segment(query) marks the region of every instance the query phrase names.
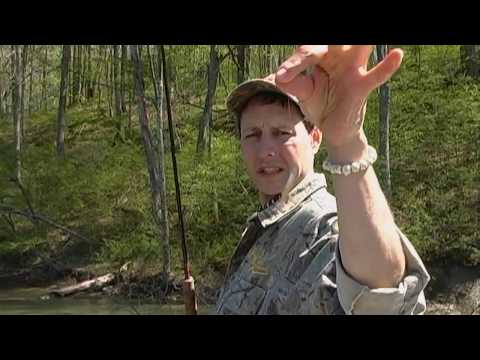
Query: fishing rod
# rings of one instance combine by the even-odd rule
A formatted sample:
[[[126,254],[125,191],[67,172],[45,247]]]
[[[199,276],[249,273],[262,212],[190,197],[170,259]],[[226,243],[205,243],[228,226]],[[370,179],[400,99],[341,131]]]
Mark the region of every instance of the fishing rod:
[[[177,164],[175,150],[171,109],[170,100],[170,96],[168,84],[166,68],[166,59],[164,47],[165,46],[161,45],[162,62],[163,82],[167,109],[167,113],[169,126],[170,144],[175,186],[177,207],[181,231],[181,240],[183,260],[184,279],[183,284],[183,291],[186,315],[197,315],[197,304],[194,284],[194,280],[191,274],[191,266],[189,260],[185,234],[184,220],[181,202],[180,190],[178,178]]]

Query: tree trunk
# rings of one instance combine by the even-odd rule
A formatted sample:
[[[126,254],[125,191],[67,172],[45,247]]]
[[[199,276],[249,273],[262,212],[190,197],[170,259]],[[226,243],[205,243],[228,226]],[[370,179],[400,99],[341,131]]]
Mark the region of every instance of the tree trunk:
[[[67,82],[69,69],[71,45],[63,45],[62,57],[61,66],[61,77],[60,88],[59,103],[57,119],[57,135],[56,140],[57,156],[62,159],[65,157],[64,147],[65,127],[65,113],[66,101],[68,86]]]
[[[72,91],[72,105],[76,105],[78,100],[77,85],[78,62],[78,45],[73,45],[72,69],[71,73],[72,79],[71,85]]]
[[[163,72],[161,58],[161,49],[160,45],[156,45],[157,55],[157,69],[158,67],[157,76],[159,79],[157,83],[157,87],[159,96],[159,122],[157,125],[158,132],[157,133],[158,136],[161,137],[161,147],[165,150],[163,124],[164,123],[163,118],[164,91],[163,82]]]
[[[119,72],[118,49],[118,45],[113,45],[112,74],[113,79],[114,95],[114,116],[118,117],[122,114],[121,107],[120,89],[119,86],[120,86],[119,81]]]
[[[2,120],[6,112],[4,109],[4,95],[8,87],[5,83],[4,73],[0,73],[0,120]],[[0,48],[0,61],[4,62],[3,54],[3,50],[2,52]],[[6,70],[5,68],[5,74],[7,71]]]
[[[94,91],[97,96],[97,108],[101,110],[101,93],[102,91],[100,83],[101,82],[102,72],[104,69],[102,65],[103,64],[102,60],[105,61],[107,60],[103,58],[104,52],[104,47],[99,45],[98,50],[98,57],[97,64],[96,69],[97,69],[93,78],[94,80],[94,85],[93,85],[96,90]]]
[[[15,120],[14,111],[15,105],[14,107],[15,99],[15,90],[16,84],[15,80],[16,68],[16,50],[15,45],[11,45],[10,65],[10,72],[9,76],[10,88],[9,96],[10,100],[10,104],[8,105],[7,103],[7,109],[8,107],[7,113],[8,113],[13,116],[12,117],[14,122],[14,130],[15,128]]]
[[[87,69],[87,45],[81,45],[80,48],[80,53],[81,55],[80,62],[82,65],[80,71],[81,69],[80,76],[80,86],[79,94],[80,98],[80,102],[81,104],[85,98],[86,100],[85,91],[85,77]]]
[[[171,259],[169,237],[167,200],[166,189],[165,162],[165,151],[163,137],[163,89],[162,84],[163,78],[161,62],[161,53],[160,46],[156,45],[157,55],[157,66],[155,67],[153,59],[150,53],[149,47],[147,47],[151,73],[155,96],[156,121],[157,123],[156,129],[157,145],[156,149],[158,158],[159,180],[159,186],[161,206],[161,216],[159,225],[160,237],[163,241],[163,272],[166,274],[170,273],[171,269]]]
[[[131,131],[132,127],[132,112],[133,94],[131,87],[129,87],[128,93],[129,97],[128,106],[128,128],[129,132]]]
[[[379,133],[380,137],[379,146],[380,174],[380,180],[386,196],[390,201],[392,192],[391,185],[390,160],[389,153],[389,133],[390,111],[389,107],[390,105],[390,88],[388,82],[380,87],[379,96]],[[380,63],[385,57],[388,52],[388,45],[377,45],[377,59]]]
[[[34,77],[34,58],[35,44],[31,46],[30,66],[30,75],[29,86],[28,105],[28,114],[30,117],[32,110],[32,96]]]
[[[45,51],[44,60],[42,66],[42,93],[41,97],[42,105],[43,110],[46,111],[48,107],[47,106],[47,83],[46,79],[47,73],[48,53],[48,45],[45,45]]]
[[[20,45],[12,45],[12,70],[13,75],[12,92],[12,110],[14,129],[15,138],[16,160],[16,177],[19,182],[21,181],[21,157],[22,139],[22,135],[21,128],[22,130],[20,110],[21,102],[21,79],[22,75],[21,66],[21,49]]]
[[[98,57],[95,74],[93,78],[94,80],[94,86],[96,90],[94,91],[97,97],[97,105],[98,109],[102,109],[102,87],[101,85],[103,74],[106,70],[105,63],[107,60],[107,58],[105,46],[98,46]]]
[[[78,99],[79,103],[82,103],[82,89],[84,66],[84,54],[83,56],[84,50],[84,46],[82,45],[78,45],[79,49],[78,50],[78,64],[77,85],[77,89]]]
[[[25,136],[25,124],[24,120],[25,104],[25,83],[26,79],[25,74],[27,62],[28,46],[29,45],[23,45],[22,47],[21,70],[21,82],[20,105],[20,122],[22,138]]]
[[[197,154],[202,155],[205,151],[208,145],[210,132],[212,125],[212,111],[216,88],[219,71],[220,62],[216,47],[216,45],[210,45],[210,59],[208,67],[208,86],[203,113],[200,122],[197,143]]]
[[[72,97],[72,105],[76,105],[78,103],[79,87],[79,68],[80,64],[79,63],[80,58],[79,51],[80,45],[74,45],[73,48],[73,52],[72,73],[72,92],[73,96]]]
[[[67,91],[67,94],[69,94],[66,103],[66,107],[70,107],[73,102],[73,86],[71,86],[72,82],[73,82],[72,75],[73,70],[72,67],[72,61],[69,61],[68,67],[67,74],[66,83],[69,84]],[[69,55],[69,60],[71,59],[71,52]]]
[[[154,218],[157,225],[161,233],[165,231],[165,227],[162,228],[163,222],[166,216],[162,209],[162,189],[160,177],[159,160],[153,144],[151,131],[150,131],[144,91],[144,82],[143,67],[139,58],[138,45],[130,45],[130,50],[132,58],[133,70],[133,76],[136,99],[137,99],[138,113],[141,133],[144,146],[146,161],[149,174]],[[164,263],[164,270],[170,267],[168,254],[168,262]]]
[[[94,92],[97,96],[97,106],[100,110],[101,106],[102,89],[101,84],[103,73],[105,70],[104,64],[107,60],[107,58],[105,46],[98,46],[97,48],[98,54],[97,59],[98,57],[97,63],[95,74],[93,77],[95,83],[91,86],[95,88]]]
[[[121,45],[121,68],[120,73],[121,71],[120,78],[120,103],[121,111],[122,113],[126,113],[125,92],[125,86],[126,88],[125,79],[126,75],[127,57],[127,49],[126,45]]]
[[[106,61],[106,65],[105,82],[107,88],[106,89],[108,96],[107,98],[108,102],[108,113],[111,118],[113,115],[113,90],[114,92],[113,85],[113,75],[112,77],[113,70],[112,61],[113,55],[113,51],[109,51],[112,49],[107,49]]]
[[[237,74],[237,84],[240,84],[244,82],[246,78],[246,54],[248,46],[249,45],[237,45],[237,61],[238,65]]]
[[[91,51],[92,53],[91,45],[87,45],[87,55],[86,72],[86,76],[85,83],[86,81],[85,88],[85,97],[88,101],[94,97],[94,90],[92,73],[91,68]]]
[[[247,45],[245,52],[245,77],[246,79],[249,78],[250,74],[250,69],[251,51],[251,46],[249,46]]]
[[[480,78],[480,45],[462,45],[460,48],[460,52],[462,68],[465,74],[471,77],[476,78]]]
[[[67,83],[69,84],[68,89],[69,96],[68,100],[66,104],[66,107],[70,107],[73,105],[74,101],[74,74],[73,76],[75,69],[75,51],[76,49],[74,44],[71,48],[69,68],[67,74]]]

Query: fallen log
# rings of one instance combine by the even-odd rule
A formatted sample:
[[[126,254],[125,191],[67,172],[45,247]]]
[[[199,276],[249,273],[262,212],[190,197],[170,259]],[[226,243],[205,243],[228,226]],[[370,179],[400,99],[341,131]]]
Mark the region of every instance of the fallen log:
[[[72,295],[76,293],[88,290],[93,289],[97,290],[113,282],[115,275],[109,272],[108,274],[89,280],[81,282],[81,283],[61,288],[57,289],[53,289],[49,291],[49,294],[58,296],[63,297]]]

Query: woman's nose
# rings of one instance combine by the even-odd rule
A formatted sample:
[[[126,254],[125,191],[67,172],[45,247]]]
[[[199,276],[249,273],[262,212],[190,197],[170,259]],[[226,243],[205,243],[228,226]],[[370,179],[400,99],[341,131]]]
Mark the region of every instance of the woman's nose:
[[[262,158],[269,158],[274,157],[276,156],[278,151],[275,142],[269,137],[262,137],[259,143],[258,150],[258,155]]]

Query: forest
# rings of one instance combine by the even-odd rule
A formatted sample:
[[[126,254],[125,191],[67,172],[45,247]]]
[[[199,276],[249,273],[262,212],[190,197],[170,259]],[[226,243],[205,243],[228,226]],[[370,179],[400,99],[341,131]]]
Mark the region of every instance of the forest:
[[[235,122],[226,109],[225,100],[230,91],[245,80],[265,76],[274,71],[296,48],[292,45],[0,45],[0,293],[2,282],[73,285],[108,275],[108,295],[163,301],[177,291],[184,267],[182,243],[182,227],[201,305],[214,303],[229,261],[242,232],[246,219],[259,207],[258,196],[244,169]],[[480,300],[472,299],[472,292],[479,291],[480,265],[480,45],[376,45],[370,63],[377,64],[390,48],[399,47],[405,51],[403,64],[390,81],[369,97],[364,129],[370,142],[379,151],[380,160],[375,168],[398,225],[413,243],[433,277],[427,293],[437,304],[470,299],[458,312],[473,313],[480,308]],[[176,165],[182,210],[178,212],[174,172]],[[315,161],[319,173],[326,152],[322,147]],[[326,174],[330,192],[334,192],[331,177]],[[166,81],[169,85],[169,94],[164,93]],[[177,162],[172,162],[172,146]]]

